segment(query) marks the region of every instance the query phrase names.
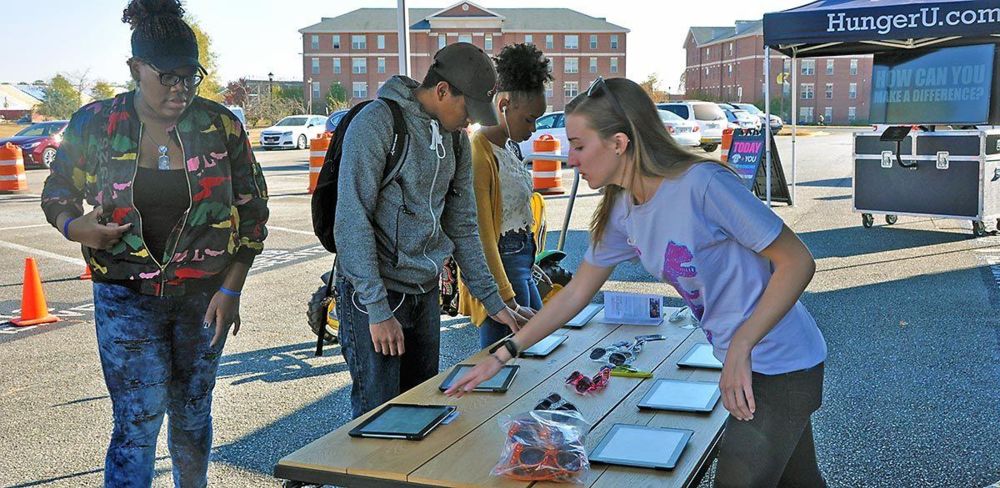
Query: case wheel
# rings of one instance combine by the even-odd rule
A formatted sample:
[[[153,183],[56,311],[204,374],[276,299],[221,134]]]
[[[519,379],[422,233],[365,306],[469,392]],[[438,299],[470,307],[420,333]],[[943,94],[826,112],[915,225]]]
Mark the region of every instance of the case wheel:
[[[862,223],[865,228],[870,228],[873,226],[874,222],[874,218],[872,214],[864,213],[862,215]]]
[[[888,214],[885,216],[885,220],[888,225],[892,225],[896,224],[898,220],[898,216],[892,214]]]

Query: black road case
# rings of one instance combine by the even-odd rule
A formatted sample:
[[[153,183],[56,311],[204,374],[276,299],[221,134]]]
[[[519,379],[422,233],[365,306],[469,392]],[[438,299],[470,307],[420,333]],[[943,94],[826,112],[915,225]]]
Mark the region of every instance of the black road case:
[[[911,132],[901,143],[897,158],[897,142],[880,141],[880,132],[857,132],[854,140],[853,209],[861,214],[864,227],[871,227],[874,221],[873,214],[886,214],[886,223],[895,224],[897,215],[918,216],[971,221],[976,237],[986,235],[986,222],[992,225],[1000,214],[1000,129],[989,128],[973,130],[951,130],[931,132]]]

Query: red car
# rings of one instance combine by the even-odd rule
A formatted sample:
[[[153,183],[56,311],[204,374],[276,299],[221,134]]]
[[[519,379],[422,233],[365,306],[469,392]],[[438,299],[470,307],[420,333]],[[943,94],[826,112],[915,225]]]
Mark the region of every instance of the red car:
[[[24,163],[27,166],[35,166],[49,168],[54,160],[58,148],[62,140],[62,134],[68,124],[66,120],[36,123],[20,131],[10,138],[0,139],[0,146],[9,142],[19,145],[22,150]]]

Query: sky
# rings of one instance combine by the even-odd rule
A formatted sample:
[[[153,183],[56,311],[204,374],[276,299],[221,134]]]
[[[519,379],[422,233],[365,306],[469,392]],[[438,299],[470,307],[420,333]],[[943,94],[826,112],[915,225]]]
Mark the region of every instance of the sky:
[[[127,0],[46,0],[44,15],[33,2],[2,0],[3,18],[23,21],[4,23],[4,37],[13,41],[13,50],[17,55],[0,64],[0,84],[48,80],[58,73],[122,83],[129,77],[125,62],[130,54],[130,31],[120,18]],[[335,17],[362,7],[396,8],[396,0],[182,0],[187,12],[195,18],[210,37],[218,59],[218,77],[223,82],[244,77],[264,79],[270,71],[280,80],[302,80],[300,29],[319,22],[322,17]],[[736,20],[757,20],[766,12],[782,10],[805,4],[810,0],[708,0],[684,1],[616,0],[482,0],[475,3],[485,8],[567,7],[594,17],[606,17],[608,21],[628,29],[626,77],[639,82],[653,72],[659,77],[661,89],[675,90],[685,65],[685,53],[682,46],[690,26],[733,26]],[[408,0],[408,8],[445,8],[455,4],[458,0]]]

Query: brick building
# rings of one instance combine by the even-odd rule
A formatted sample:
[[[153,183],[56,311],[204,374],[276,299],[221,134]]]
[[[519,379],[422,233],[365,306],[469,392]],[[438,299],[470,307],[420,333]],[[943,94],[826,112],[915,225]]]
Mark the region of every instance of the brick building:
[[[613,77],[625,75],[627,29],[570,9],[550,8],[487,9],[471,2],[461,2],[442,10],[410,8],[410,71],[414,79],[422,79],[431,63],[435,52],[445,45],[456,42],[471,42],[492,55],[497,55],[505,45],[523,42],[535,43],[552,61],[554,81],[547,93],[549,110],[559,110],[598,76]],[[316,101],[325,100],[332,83],[340,83],[346,90],[351,102],[373,98],[381,85],[390,77],[399,73],[396,8],[362,8],[337,17],[323,19],[318,23],[300,30],[303,42],[303,79],[306,83],[305,94]]]
[[[761,21],[738,21],[734,27],[691,27],[684,44],[686,54],[685,87],[689,97],[703,97],[717,100],[754,103],[763,108],[764,103],[763,34]],[[798,91],[798,121],[803,124],[816,123],[822,114],[826,124],[845,124],[864,123],[868,120],[872,65],[872,57],[868,55],[796,59]],[[792,59],[772,50],[771,59],[771,88],[772,112],[779,113],[790,123]],[[789,76],[783,88],[777,83],[778,75],[784,72]]]

